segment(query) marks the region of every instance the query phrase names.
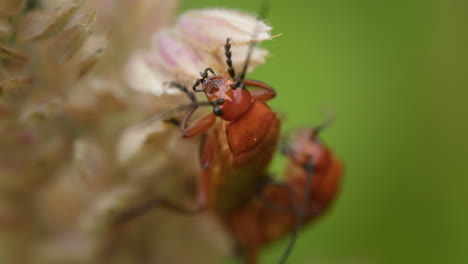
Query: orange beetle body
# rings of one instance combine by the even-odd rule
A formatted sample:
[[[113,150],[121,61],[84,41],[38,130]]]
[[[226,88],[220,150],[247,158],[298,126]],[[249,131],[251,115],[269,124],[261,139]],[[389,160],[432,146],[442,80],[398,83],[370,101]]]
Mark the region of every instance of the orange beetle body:
[[[265,203],[254,199],[237,210],[233,211],[222,218],[224,223],[242,247],[245,252],[247,263],[252,264],[256,263],[258,252],[262,247],[283,237],[288,234],[297,227],[297,220],[298,216],[295,212],[306,198],[307,204],[305,211],[304,220],[305,224],[316,219],[328,210],[340,187],[342,174],[342,166],[340,161],[332,154],[328,148],[316,140],[316,132],[312,130],[303,130],[298,132],[288,153],[289,160],[285,170],[282,185],[275,185],[267,186],[263,193],[265,198],[272,207]],[[307,173],[304,168],[306,155],[311,155],[313,159],[314,172],[311,186],[307,186]],[[307,188],[311,188],[308,197],[304,197]]]
[[[230,78],[215,74],[211,68],[206,68],[204,72],[200,73],[201,78],[196,81],[192,88],[194,92],[204,92],[209,102],[198,103],[195,95],[184,86],[178,83],[172,82],[168,85],[179,89],[188,96],[192,103],[174,109],[185,109],[186,111],[180,123],[174,119],[165,120],[180,125],[181,137],[188,138],[203,135],[200,159],[202,169],[198,181],[197,202],[195,208],[183,208],[163,198],[149,200],[139,208],[129,211],[122,216],[120,221],[125,222],[154,207],[161,206],[177,211],[190,214],[197,213],[207,208],[215,210],[218,214],[225,214],[242,206],[260,191],[267,177],[265,172],[274,154],[279,137],[280,121],[275,114],[265,102],[276,96],[276,92],[267,84],[257,81],[244,79],[247,63],[239,77],[236,76],[232,65],[229,38],[225,46],[226,61]],[[213,105],[213,112],[190,124],[189,120],[200,105]],[[251,91],[244,87],[249,86],[259,88]],[[208,71],[214,75],[208,77]],[[195,89],[201,85],[202,89]]]
[[[181,126],[182,136],[191,137],[207,132],[202,148],[201,161],[203,169],[200,175],[200,189],[199,206],[212,208],[221,213],[228,212],[244,204],[258,192],[265,181],[266,174],[264,174],[274,154],[279,137],[280,121],[265,102],[276,94],[272,88],[261,82],[250,80],[244,80],[244,85],[262,88],[251,92],[243,88],[233,88],[233,81],[218,75],[208,77],[201,82],[203,90],[209,101],[214,103],[213,113],[195,122],[189,126],[185,124],[193,111],[189,110],[183,120]],[[223,121],[216,123],[216,116],[220,117]]]
[[[218,141],[215,152],[216,154],[211,165],[207,170],[203,170],[201,173],[209,175],[210,179],[209,185],[210,203],[213,208],[223,212],[234,209],[248,201],[255,193],[259,192],[261,186],[265,181],[265,174],[263,173],[267,168],[274,154],[278,140],[280,123],[276,116],[264,102],[260,100],[255,100],[243,116],[243,118],[232,122],[224,122],[214,130],[210,136],[216,137]],[[262,120],[260,123],[256,120]]]

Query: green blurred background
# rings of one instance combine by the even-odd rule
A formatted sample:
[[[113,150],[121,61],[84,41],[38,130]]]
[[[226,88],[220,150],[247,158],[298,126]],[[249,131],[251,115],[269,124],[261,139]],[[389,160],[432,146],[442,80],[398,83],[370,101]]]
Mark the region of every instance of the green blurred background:
[[[468,263],[468,131],[468,32],[467,1],[348,1],[342,0],[298,1],[270,0],[267,20],[274,28],[273,34],[283,33],[282,36],[263,44],[273,55],[249,77],[267,82],[277,89],[279,95],[272,103],[273,108],[286,116],[284,131],[321,122],[327,109],[336,110],[336,123],[323,134],[327,143],[347,165],[342,191],[330,213],[313,225],[309,225],[302,231],[289,263]],[[232,1],[186,0],[180,10],[205,7],[228,7],[257,13],[263,1],[240,0]],[[270,247],[262,254],[262,263],[276,263],[286,245],[285,240]],[[282,161],[278,158],[273,170],[279,173]]]

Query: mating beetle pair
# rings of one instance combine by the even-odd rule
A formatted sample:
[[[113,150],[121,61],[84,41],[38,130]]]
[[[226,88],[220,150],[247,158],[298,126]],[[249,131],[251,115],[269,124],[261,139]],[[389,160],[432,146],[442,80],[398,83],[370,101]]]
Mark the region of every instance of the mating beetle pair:
[[[257,263],[257,255],[262,246],[293,232],[290,242],[280,262],[285,264],[302,224],[315,219],[326,211],[338,190],[342,172],[341,164],[327,147],[318,140],[318,134],[324,126],[296,131],[289,143],[282,149],[289,159],[283,178],[280,182],[274,182],[266,172],[276,150],[280,135],[280,120],[265,102],[276,96],[276,92],[267,84],[254,80],[244,79],[248,64],[247,58],[242,72],[237,76],[232,65],[230,39],[228,38],[224,47],[225,51],[228,77],[218,75],[210,68],[206,68],[192,87],[193,92],[181,84],[172,82],[167,85],[179,89],[189,97],[191,103],[178,108],[186,111],[181,121],[171,118],[165,120],[179,126],[183,138],[202,136],[200,158],[201,169],[198,179],[198,188],[196,206],[192,208],[184,208],[163,198],[151,200],[144,206],[126,214],[122,219],[126,221],[146,210],[156,207],[162,207],[183,213],[194,214],[209,208],[215,212],[240,245],[247,263],[252,264]],[[213,106],[213,112],[192,123],[188,121],[200,106]],[[208,102],[198,102],[194,92],[205,92]],[[255,90],[249,90],[245,87],[255,87]],[[250,47],[248,59],[252,51]]]

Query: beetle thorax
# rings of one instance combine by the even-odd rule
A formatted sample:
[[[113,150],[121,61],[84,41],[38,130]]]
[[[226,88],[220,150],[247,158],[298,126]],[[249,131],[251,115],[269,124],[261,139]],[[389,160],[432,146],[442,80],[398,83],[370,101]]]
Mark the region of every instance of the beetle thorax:
[[[291,146],[291,157],[297,164],[301,166],[305,166],[309,158],[313,158],[314,167],[315,171],[321,172],[328,167],[331,161],[331,155],[329,151],[322,143],[318,141],[317,134],[315,131],[303,130],[296,135],[293,146]]]

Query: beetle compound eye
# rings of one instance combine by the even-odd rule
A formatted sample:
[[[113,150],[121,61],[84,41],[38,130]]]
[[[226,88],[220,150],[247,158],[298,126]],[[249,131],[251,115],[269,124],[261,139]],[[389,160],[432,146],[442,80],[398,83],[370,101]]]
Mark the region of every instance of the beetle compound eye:
[[[223,100],[225,99],[220,98],[216,100],[215,104],[218,105],[223,105],[225,101]]]
[[[223,111],[221,109],[217,104],[215,107],[214,105],[213,111],[215,115],[221,117],[223,115]]]

